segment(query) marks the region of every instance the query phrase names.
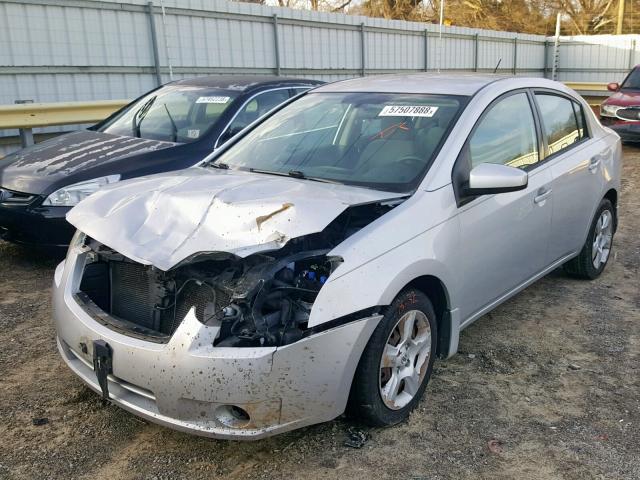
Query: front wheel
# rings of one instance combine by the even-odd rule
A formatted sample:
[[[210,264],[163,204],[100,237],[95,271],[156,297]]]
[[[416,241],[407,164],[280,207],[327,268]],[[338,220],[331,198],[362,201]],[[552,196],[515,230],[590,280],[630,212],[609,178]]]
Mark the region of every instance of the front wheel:
[[[399,294],[389,308],[367,344],[358,366],[352,387],[349,404],[349,413],[361,419],[372,426],[386,426],[396,424],[407,418],[420,399],[431,375],[436,351],[437,339],[437,324],[434,309],[428,297],[417,289],[407,289]]]
[[[579,255],[568,262],[564,266],[565,271],[574,277],[586,279],[595,279],[602,273],[608,261],[612,247],[613,241],[615,217],[615,210],[611,201],[605,198],[601,202],[595,215],[586,241]]]

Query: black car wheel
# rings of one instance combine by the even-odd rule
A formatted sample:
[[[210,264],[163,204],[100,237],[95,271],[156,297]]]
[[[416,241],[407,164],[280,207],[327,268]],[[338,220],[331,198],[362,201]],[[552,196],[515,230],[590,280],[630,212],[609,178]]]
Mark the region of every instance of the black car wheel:
[[[573,277],[586,279],[595,279],[602,273],[610,257],[613,241],[615,219],[615,210],[611,202],[607,199],[603,199],[595,215],[586,241],[579,255],[568,262],[564,266],[565,271]]]
[[[437,325],[435,313],[431,302],[425,294],[415,289],[409,289],[400,293],[392,303],[372,335],[359,363],[352,387],[348,412],[373,426],[386,426],[396,424],[407,418],[419,401],[429,380],[433,366],[437,342]]]

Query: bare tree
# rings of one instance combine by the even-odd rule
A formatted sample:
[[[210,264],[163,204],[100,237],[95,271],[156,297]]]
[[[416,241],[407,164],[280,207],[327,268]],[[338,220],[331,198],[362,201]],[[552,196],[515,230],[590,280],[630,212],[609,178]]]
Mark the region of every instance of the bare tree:
[[[554,30],[556,13],[561,12],[564,18],[562,34],[595,34],[614,33],[618,0],[446,0],[445,9],[445,18],[448,24],[478,28],[548,35],[553,34]],[[242,0],[252,3],[262,4],[274,2],[283,7],[358,14],[367,16],[435,23],[439,21],[440,0]],[[622,33],[636,33],[640,31],[640,0],[624,0],[627,5]]]
[[[566,14],[571,24],[570,33],[583,34],[611,33],[613,26],[613,13],[611,7],[615,0],[558,0],[558,9]]]

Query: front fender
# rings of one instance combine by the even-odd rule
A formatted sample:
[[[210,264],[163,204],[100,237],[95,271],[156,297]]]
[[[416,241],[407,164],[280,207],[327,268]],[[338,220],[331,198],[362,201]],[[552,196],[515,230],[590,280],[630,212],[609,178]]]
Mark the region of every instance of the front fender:
[[[457,263],[455,259],[459,257],[459,225],[456,216],[355,268],[348,270],[348,259],[330,278],[320,291],[312,309],[309,321],[309,328],[367,308],[382,305],[389,305],[400,291],[414,279],[426,275],[437,277],[446,287],[449,294],[450,308],[455,308],[457,301],[456,281]]]

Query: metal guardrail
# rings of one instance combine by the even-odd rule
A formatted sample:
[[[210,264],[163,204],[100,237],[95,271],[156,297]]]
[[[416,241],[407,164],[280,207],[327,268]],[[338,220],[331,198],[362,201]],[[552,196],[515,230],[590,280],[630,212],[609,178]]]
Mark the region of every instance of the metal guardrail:
[[[32,129],[36,127],[57,126],[61,125],[95,123],[106,118],[114,112],[127,104],[129,100],[114,100],[83,102],[34,103],[30,100],[17,100],[14,105],[0,105],[0,129],[19,129],[20,140],[22,148],[33,145],[34,141]]]
[[[31,130],[36,127],[57,126],[61,125],[95,123],[107,117],[114,112],[127,104],[130,100],[107,100],[103,101],[77,102],[45,103],[24,103],[30,101],[18,101],[13,105],[0,105],[0,129],[19,129],[22,147],[33,144],[33,136]],[[600,102],[599,98],[607,95],[607,86],[603,83],[581,82],[564,82],[567,86],[581,93],[588,101],[590,105],[597,106]]]
[[[24,103],[12,105],[0,105],[0,129],[28,128],[74,124],[95,123],[107,117],[113,112],[127,104],[130,100],[108,100],[104,101],[78,102],[48,103]]]
[[[601,92],[605,95],[608,91],[606,83],[588,82],[564,82],[566,86],[570,88],[579,92]]]

